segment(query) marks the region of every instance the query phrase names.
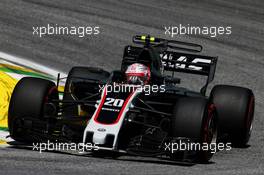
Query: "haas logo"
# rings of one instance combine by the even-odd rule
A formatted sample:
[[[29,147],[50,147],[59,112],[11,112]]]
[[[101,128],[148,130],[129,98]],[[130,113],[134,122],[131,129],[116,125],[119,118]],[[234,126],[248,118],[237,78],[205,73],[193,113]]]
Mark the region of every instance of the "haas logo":
[[[97,131],[101,132],[105,132],[107,130],[103,128],[98,128]]]
[[[210,64],[211,62],[211,60],[210,59],[196,58],[195,58],[190,62],[186,56],[182,56],[178,58],[173,57],[173,54],[162,54],[160,55],[163,61],[162,60],[163,66],[164,66],[172,68],[188,69],[197,70],[201,70],[204,68],[200,66],[190,65],[185,64],[187,63],[201,63]],[[170,62],[168,61],[173,60],[178,61],[183,63],[176,63]]]

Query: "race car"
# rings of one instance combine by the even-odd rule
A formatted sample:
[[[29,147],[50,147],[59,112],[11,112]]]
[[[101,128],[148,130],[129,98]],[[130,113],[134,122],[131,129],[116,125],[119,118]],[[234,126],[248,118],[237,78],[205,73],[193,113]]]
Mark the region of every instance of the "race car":
[[[62,98],[59,98],[58,91],[59,83],[62,78],[58,75],[57,83],[45,79],[30,77],[22,78],[17,84],[14,90],[9,104],[8,125],[11,137],[16,141],[29,144],[48,141],[70,143],[92,143],[97,149],[86,150],[96,155],[116,157],[124,154],[141,156],[164,157],[172,160],[208,162],[214,153],[209,149],[190,149],[180,150],[180,144],[191,145],[212,145],[220,142],[229,143],[237,147],[246,147],[251,134],[254,111],[254,96],[253,91],[247,88],[228,85],[215,85],[210,94],[206,96],[207,86],[214,78],[216,67],[217,57],[205,56],[197,53],[202,51],[202,46],[197,44],[142,35],[137,35],[132,37],[134,45],[125,46],[120,70],[109,72],[100,68],[88,67],[73,67],[68,74]],[[181,86],[181,79],[176,76],[179,72],[200,75],[206,78],[204,86],[195,91]]]

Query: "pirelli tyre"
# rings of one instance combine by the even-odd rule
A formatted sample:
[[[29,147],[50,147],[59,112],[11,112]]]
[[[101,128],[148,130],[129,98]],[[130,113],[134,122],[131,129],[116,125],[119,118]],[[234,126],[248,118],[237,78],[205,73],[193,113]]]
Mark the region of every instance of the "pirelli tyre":
[[[247,146],[248,141],[249,141],[252,129],[252,124],[254,116],[255,101],[253,92],[250,89],[241,87],[226,85],[217,85],[212,89],[210,97],[211,101],[215,104],[218,117],[219,127],[219,137],[226,135],[225,141],[231,141],[232,145],[236,147],[243,147]]]
[[[58,99],[58,93],[56,85],[51,81],[43,79],[31,77],[25,77],[20,80],[16,85],[13,91],[10,102],[9,106],[8,117],[8,125],[10,134],[13,139],[17,141],[26,142],[33,142],[34,140],[27,131],[34,129],[38,129],[37,126],[34,126],[35,122],[29,120],[25,120],[25,118],[29,118],[37,120],[43,120],[45,113],[45,104],[49,103],[50,99]]]
[[[196,97],[187,97],[178,99],[174,107],[173,111],[173,115],[171,119],[171,131],[172,137],[177,138],[182,138],[183,142],[187,140],[187,144],[191,143],[195,143],[199,147],[186,147],[188,150],[182,151],[188,154],[183,156],[186,157],[192,161],[203,163],[207,163],[215,152],[215,150],[210,150],[210,145],[216,146],[217,134],[217,119],[214,104],[209,103],[208,99],[204,98]],[[191,156],[193,157],[188,158],[189,153],[195,154]],[[209,148],[207,149],[203,149],[205,144]]]
[[[73,67],[69,72],[66,82],[65,87],[64,93],[63,100],[69,101],[80,100],[85,97],[97,94],[100,90],[99,85],[99,83],[105,83],[108,79],[110,75],[110,73],[104,70],[99,68],[89,67]],[[79,116],[83,114],[81,113],[87,111],[87,110],[82,110],[78,104],[70,104],[68,105],[66,104],[63,111],[63,115],[64,117],[68,117]],[[93,109],[88,109],[88,111],[88,112],[93,113]],[[90,98],[89,100],[94,100]],[[87,94],[82,94],[85,93]]]

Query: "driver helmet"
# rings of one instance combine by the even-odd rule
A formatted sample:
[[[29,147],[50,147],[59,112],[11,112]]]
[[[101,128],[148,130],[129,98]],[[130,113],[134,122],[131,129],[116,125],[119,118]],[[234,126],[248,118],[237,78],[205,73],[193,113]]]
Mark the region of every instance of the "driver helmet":
[[[128,66],[126,71],[125,72],[127,80],[127,82],[131,84],[135,84],[144,85],[148,83],[150,79],[150,68],[147,66],[143,64],[137,63],[135,63]]]

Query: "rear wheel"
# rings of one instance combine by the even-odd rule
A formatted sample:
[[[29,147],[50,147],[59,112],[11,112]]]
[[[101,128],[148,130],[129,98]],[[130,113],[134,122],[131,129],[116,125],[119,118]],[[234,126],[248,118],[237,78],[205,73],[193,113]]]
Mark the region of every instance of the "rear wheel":
[[[26,122],[23,118],[29,118],[39,120],[43,120],[45,113],[45,106],[49,101],[51,99],[58,99],[58,93],[56,85],[51,81],[38,78],[29,77],[25,77],[20,80],[15,87],[10,100],[8,115],[8,125],[10,134],[13,139],[17,141],[28,142],[35,141],[32,137],[27,134],[27,130],[35,127],[33,122]],[[31,128],[27,128],[27,126],[30,127]]]
[[[254,97],[252,90],[245,88],[235,86],[223,85],[217,85],[212,89],[210,97],[212,102],[216,105],[217,115],[218,113],[219,128],[219,132],[220,136],[227,135],[227,140],[231,141],[233,146],[241,147],[245,147],[250,139],[252,128],[252,123],[254,115],[254,108],[255,104]]]
[[[104,70],[99,68],[89,67],[73,67],[70,71],[68,75],[65,87],[64,93],[63,100],[75,100],[87,97],[95,94],[99,92],[99,87],[98,82],[106,82],[110,75],[110,73]],[[81,109],[80,105],[76,105],[72,104],[64,108],[63,115],[63,116],[67,117],[68,116],[78,116],[82,115]],[[88,80],[89,78],[90,82],[83,82],[87,80]],[[90,112],[92,113],[93,108]],[[93,82],[94,79],[94,84]]]
[[[94,101],[94,106],[96,105],[96,101],[100,99],[100,91],[102,87],[107,81],[110,75],[110,73],[99,68],[87,67],[73,67],[70,71],[68,75],[64,90],[63,100],[72,102],[73,103],[63,103],[62,107],[63,109],[62,116],[66,119],[74,119],[71,117],[77,117],[81,116],[84,117],[82,123],[87,123],[92,116],[96,109],[96,108],[92,106],[88,105],[82,105],[73,102],[77,100],[87,100],[91,102]],[[78,133],[82,133],[86,126],[80,123],[74,124],[71,123],[64,126],[69,132]],[[74,136],[74,138],[78,138],[78,136]]]
[[[194,148],[192,147],[190,151],[192,152],[195,151],[194,161],[207,162],[212,156],[213,154],[211,149],[205,150],[201,149],[204,144],[210,145],[211,144],[216,144],[217,132],[217,126],[215,109],[214,105],[209,103],[207,99],[203,98],[194,98],[190,97],[188,98],[180,98],[176,103],[174,107],[173,116],[171,121],[172,125],[171,132],[172,130],[172,136],[176,138],[179,137],[186,138],[190,139],[190,142],[200,145],[199,149]]]

